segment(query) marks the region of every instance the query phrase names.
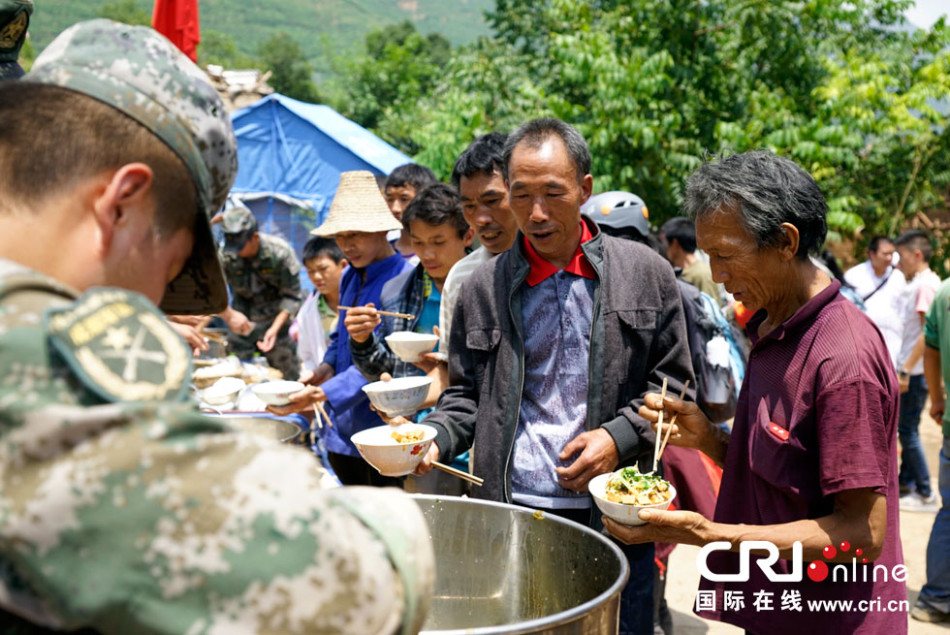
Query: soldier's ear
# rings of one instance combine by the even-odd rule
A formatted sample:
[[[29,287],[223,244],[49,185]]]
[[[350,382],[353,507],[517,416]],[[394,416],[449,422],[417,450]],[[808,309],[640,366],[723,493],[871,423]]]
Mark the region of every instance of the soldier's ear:
[[[112,243],[117,229],[124,227],[137,220],[146,221],[151,225],[154,212],[154,198],[152,190],[153,172],[149,166],[143,163],[129,163],[105,175],[102,187],[96,190],[93,206],[102,237],[103,245],[106,249]]]

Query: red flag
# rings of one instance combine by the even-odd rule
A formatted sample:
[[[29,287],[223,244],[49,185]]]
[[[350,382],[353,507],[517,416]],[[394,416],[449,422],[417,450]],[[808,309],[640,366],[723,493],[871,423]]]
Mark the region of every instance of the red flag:
[[[153,28],[165,36],[193,61],[197,62],[196,49],[200,39],[198,0],[155,0],[152,23]]]

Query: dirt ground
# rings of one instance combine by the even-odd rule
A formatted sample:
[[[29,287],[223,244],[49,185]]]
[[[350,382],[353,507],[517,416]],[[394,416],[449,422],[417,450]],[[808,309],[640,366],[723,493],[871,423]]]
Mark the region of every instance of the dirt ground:
[[[677,635],[696,635],[706,633],[711,635],[742,634],[742,630],[733,626],[701,619],[692,612],[699,576],[695,563],[699,548],[681,545],[674,550],[670,558],[667,591],[667,599],[673,613],[674,631]],[[921,513],[901,512],[901,533],[905,562],[908,571],[907,588],[910,607],[915,602],[920,589],[926,578],[925,562],[927,545],[935,513]],[[920,430],[933,483],[936,489],[938,456],[942,441],[941,428],[926,414],[929,410],[929,401],[921,422]],[[909,618],[909,635],[950,635],[950,621],[939,624],[926,624]]]

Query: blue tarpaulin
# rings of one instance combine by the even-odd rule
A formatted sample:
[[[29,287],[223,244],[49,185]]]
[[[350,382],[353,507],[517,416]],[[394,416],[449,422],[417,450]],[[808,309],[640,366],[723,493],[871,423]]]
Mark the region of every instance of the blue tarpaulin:
[[[299,256],[311,230],[325,219],[339,182],[341,171],[367,170],[376,175],[387,175],[396,167],[411,162],[410,158],[369,131],[344,117],[328,106],[309,104],[274,93],[251,106],[231,113],[238,144],[239,170],[231,193],[243,200],[257,217],[261,232],[278,235],[291,243]],[[310,285],[304,273],[302,280],[309,289]]]

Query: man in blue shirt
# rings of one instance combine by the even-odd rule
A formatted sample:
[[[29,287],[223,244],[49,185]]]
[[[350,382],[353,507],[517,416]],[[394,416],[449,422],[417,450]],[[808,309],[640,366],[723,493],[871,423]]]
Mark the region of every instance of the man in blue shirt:
[[[402,226],[390,213],[371,173],[363,171],[342,173],[339,187],[326,222],[312,232],[316,235],[335,238],[350,266],[341,279],[339,306],[355,307],[379,304],[381,291],[386,282],[413,267],[397,253],[386,239],[386,233]],[[345,485],[398,485],[398,480],[382,476],[362,458],[350,439],[354,433],[380,424],[378,415],[370,409],[369,402],[362,389],[368,382],[353,363],[349,345],[349,335],[340,319],[323,361],[315,370],[305,389],[291,396],[291,404],[284,407],[271,407],[272,411],[282,415],[309,409],[317,402],[327,402],[334,426],[324,428],[324,441],[332,468]]]

